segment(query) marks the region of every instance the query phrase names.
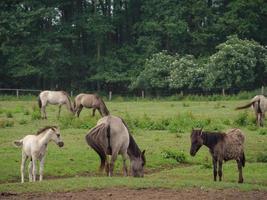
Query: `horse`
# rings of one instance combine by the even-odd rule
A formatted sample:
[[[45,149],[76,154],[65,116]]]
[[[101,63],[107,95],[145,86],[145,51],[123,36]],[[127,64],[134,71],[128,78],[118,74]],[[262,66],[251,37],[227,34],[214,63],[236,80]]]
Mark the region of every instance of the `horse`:
[[[237,107],[236,110],[248,108],[248,107],[253,106],[254,112],[255,112],[256,120],[256,124],[260,126],[263,126],[264,124],[265,113],[267,110],[267,98],[265,96],[261,95],[256,95],[249,103],[243,106]]]
[[[77,117],[79,117],[81,110],[82,112],[83,107],[89,108],[93,108],[92,116],[95,116],[95,110],[97,109],[102,117],[106,116],[110,114],[102,98],[95,94],[89,94],[81,93],[75,97],[74,104],[75,112],[77,115]]]
[[[124,176],[128,176],[128,172],[126,162],[127,158],[130,158],[130,163],[131,175],[135,177],[144,177],[144,167],[146,163],[145,154],[145,149],[142,153],[131,134],[124,120],[118,117],[109,115],[102,118],[98,121],[96,126],[89,131],[85,138],[89,146],[94,149],[101,159],[100,170],[101,172],[105,167],[107,176],[113,176],[114,163],[119,153],[123,159],[123,172]],[[108,159],[109,154],[111,157],[109,163]]]
[[[47,146],[48,144],[51,140],[55,142],[59,147],[63,147],[64,143],[61,138],[59,128],[55,126],[47,126],[38,131],[35,135],[28,135],[23,138],[19,140],[14,141],[14,144],[18,147],[22,147],[22,152],[21,173],[21,183],[24,183],[24,171],[26,162],[29,157],[30,159],[29,168],[29,182],[35,182],[36,180],[37,168],[37,160],[41,161],[40,162],[40,167],[39,171],[40,175],[39,180],[42,181],[43,179],[43,174],[44,164],[45,154],[47,150]]]
[[[39,94],[38,99],[39,108],[41,109],[42,118],[47,119],[46,110],[46,108],[47,104],[58,105],[59,105],[58,115],[57,118],[60,118],[61,106],[65,104],[67,108],[70,112],[74,114],[74,109],[69,96],[66,92],[62,91],[43,91]]]
[[[201,130],[203,129],[197,130],[193,129],[191,135],[191,147],[190,152],[191,156],[195,156],[198,151],[202,145],[207,146],[212,157],[214,181],[216,181],[217,177],[217,161],[219,165],[218,173],[220,182],[222,178],[222,165],[223,161],[236,160],[238,168],[239,174],[239,178],[238,183],[243,183],[242,167],[246,166],[245,165],[245,161],[244,146],[245,137],[240,129],[230,129],[227,133],[217,132],[205,132]]]

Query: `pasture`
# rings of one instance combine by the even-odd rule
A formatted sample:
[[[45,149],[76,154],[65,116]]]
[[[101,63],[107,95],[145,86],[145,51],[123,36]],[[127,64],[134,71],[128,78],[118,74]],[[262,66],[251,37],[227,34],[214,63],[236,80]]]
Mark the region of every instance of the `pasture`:
[[[36,101],[27,100],[23,101],[6,101],[2,100],[0,106],[0,193],[19,193],[80,191],[89,188],[96,188],[100,189],[107,188],[120,188],[124,187],[137,189],[150,188],[162,188],[175,189],[192,188],[212,190],[217,189],[228,189],[242,191],[260,190],[266,193],[267,189],[267,128],[258,128],[255,124],[255,120],[252,110],[242,111],[235,111],[234,108],[247,102],[243,100],[213,101],[161,101],[157,100],[147,101],[118,101],[106,102],[111,114],[124,118],[141,150],[145,149],[147,162],[145,169],[145,178],[122,177],[122,164],[120,156],[115,165],[115,177],[110,178],[98,172],[99,162],[98,155],[85,143],[85,136],[89,129],[94,126],[100,116],[97,112],[95,117],[91,118],[92,110],[84,109],[81,114],[79,119],[71,116],[65,107],[62,107],[61,119],[57,119],[58,107],[49,105],[47,109],[47,120],[40,120]],[[237,184],[238,172],[235,161],[230,161],[223,165],[223,182],[213,182],[212,163],[207,147],[202,147],[195,157],[189,156],[190,140],[190,134],[192,127],[202,127],[206,130],[226,130],[230,128],[238,127],[244,131],[246,135],[245,149],[246,159],[246,165],[243,171],[244,179],[244,184]],[[61,149],[53,143],[49,144],[44,169],[44,182],[28,183],[27,175],[25,184],[20,184],[20,173],[21,149],[13,146],[12,141],[21,138],[25,135],[34,133],[40,128],[47,125],[56,125],[60,127],[65,146]]]

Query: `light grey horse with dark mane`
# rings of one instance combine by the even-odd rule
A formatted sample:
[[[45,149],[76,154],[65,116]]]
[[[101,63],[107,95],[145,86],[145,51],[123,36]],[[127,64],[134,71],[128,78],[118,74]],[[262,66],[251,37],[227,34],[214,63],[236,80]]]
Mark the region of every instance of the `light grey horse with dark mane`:
[[[109,111],[106,106],[104,102],[101,97],[100,97],[96,94],[89,94],[81,93],[75,97],[74,104],[75,112],[79,118],[79,116],[81,111],[82,111],[83,107],[87,108],[91,108],[93,109],[92,116],[95,116],[95,110],[97,109],[102,117],[105,116],[109,115]]]
[[[125,122],[121,118],[114,116],[109,115],[102,118],[98,121],[96,126],[90,130],[86,136],[86,140],[89,146],[90,146],[96,151],[99,156],[101,160],[100,170],[102,171],[105,166],[108,177],[113,175],[114,163],[116,159],[118,154],[122,155],[123,161],[123,168],[124,176],[128,176],[128,172],[126,164],[126,160],[129,156],[130,162],[130,167],[132,176],[137,177],[144,177],[144,166],[146,162],[145,157],[145,151],[141,152],[141,151],[130,133],[128,128]],[[110,161],[108,160],[109,155],[111,156]]]
[[[68,110],[72,113],[74,113],[74,108],[73,108],[71,100],[68,94],[64,91],[43,91],[39,94],[38,101],[39,107],[41,110],[42,118],[43,118],[47,119],[46,110],[46,106],[49,104],[55,105],[59,105],[58,118],[60,117],[61,107],[61,106],[65,104]]]
[[[246,104],[246,105],[235,108],[238,110],[241,109],[249,108],[247,107],[253,106],[253,107],[255,114],[256,118],[256,122],[259,126],[263,126],[264,124],[265,113],[267,110],[267,98],[265,96],[261,95],[257,95],[249,102],[251,103]]]

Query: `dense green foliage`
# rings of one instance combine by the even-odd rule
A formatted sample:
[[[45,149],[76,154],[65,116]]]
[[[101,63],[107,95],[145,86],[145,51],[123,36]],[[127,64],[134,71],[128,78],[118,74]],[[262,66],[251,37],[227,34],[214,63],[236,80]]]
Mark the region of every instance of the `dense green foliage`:
[[[182,89],[231,88],[246,89],[266,85],[266,51],[267,37],[267,3],[263,0],[237,0],[233,1],[221,0],[183,0],[179,1],[167,0],[63,0],[44,1],[24,0],[20,1],[10,0],[1,0],[0,5],[0,87],[9,87],[76,90],[104,90],[111,89],[116,92],[122,92],[132,88],[159,92],[163,90]],[[166,57],[172,56],[176,59],[171,65],[162,58],[155,58],[161,55],[163,50]]]

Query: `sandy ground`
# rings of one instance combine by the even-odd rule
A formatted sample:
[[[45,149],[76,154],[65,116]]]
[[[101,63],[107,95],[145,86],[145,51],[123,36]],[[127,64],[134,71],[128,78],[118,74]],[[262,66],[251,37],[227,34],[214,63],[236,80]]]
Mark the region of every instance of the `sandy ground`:
[[[143,189],[135,190],[137,189],[117,188],[109,188],[107,189],[89,189],[77,192],[69,192],[47,193],[43,194],[39,193],[27,193],[23,194],[1,193],[0,198],[1,199],[13,200],[24,199],[53,200],[51,199],[66,200],[80,200],[84,199],[93,200],[150,200],[187,200],[185,199],[194,200],[230,200],[232,199],[237,200],[251,199],[256,200],[264,199],[267,200],[267,191],[253,191],[245,192],[236,190],[226,189],[222,190],[208,189],[202,189],[198,188],[188,189],[173,190],[169,189]]]

